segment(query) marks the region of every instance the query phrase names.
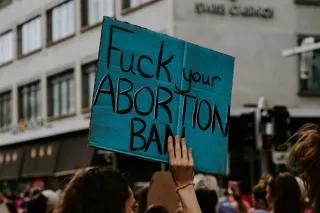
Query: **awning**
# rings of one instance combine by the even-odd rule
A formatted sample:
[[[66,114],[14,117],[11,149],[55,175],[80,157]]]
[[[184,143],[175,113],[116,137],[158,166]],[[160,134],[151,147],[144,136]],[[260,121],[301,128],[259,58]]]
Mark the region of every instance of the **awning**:
[[[54,140],[50,139],[42,139],[46,141],[43,141],[27,145],[25,152],[25,157],[23,165],[23,167],[21,175],[23,177],[35,177],[52,176],[54,172],[55,168],[60,144],[58,140],[55,138]]]
[[[77,169],[86,167],[90,165],[93,158],[94,152],[93,148],[88,147],[88,130],[70,134],[63,137],[63,140],[60,141],[60,150],[57,162],[56,170],[55,175],[59,176],[66,175],[74,173]]]
[[[23,161],[24,147],[19,146],[21,147],[3,147],[0,151],[0,180],[6,180],[17,179],[19,176],[21,169],[22,159]]]

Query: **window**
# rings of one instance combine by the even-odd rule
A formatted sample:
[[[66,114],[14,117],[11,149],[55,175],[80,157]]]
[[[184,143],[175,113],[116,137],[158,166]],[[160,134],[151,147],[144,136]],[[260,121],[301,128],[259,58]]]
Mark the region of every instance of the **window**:
[[[11,123],[11,92],[0,93],[0,129],[5,129],[9,127]]]
[[[295,0],[296,5],[297,4],[312,5],[320,5],[320,0]]]
[[[122,9],[134,8],[139,6],[142,5],[143,5],[147,3],[155,1],[153,0],[123,0],[122,3]]]
[[[48,12],[48,41],[51,42],[55,42],[72,35],[75,33],[75,18],[74,1],[68,1],[52,9]]]
[[[40,82],[38,81],[33,83],[20,87],[18,91],[19,93],[19,121],[29,122],[40,121],[41,119],[41,105],[40,86]]]
[[[18,27],[18,36],[19,40],[18,47],[18,53],[20,56],[23,55],[33,52],[41,48],[41,39],[42,41],[41,34],[41,18],[37,17],[23,24]]]
[[[72,114],[76,113],[75,112],[75,85],[74,81],[73,70],[69,70],[61,74],[53,76],[48,79],[48,87],[49,85],[48,92],[49,92],[48,96],[49,116],[54,118]]]
[[[10,31],[6,33],[1,35],[0,38],[0,65],[3,64],[7,63],[13,60],[13,33],[14,32]]]
[[[300,54],[299,61],[299,69],[300,89],[300,95],[320,95],[320,49],[318,49],[313,51]],[[320,42],[320,36],[300,36],[299,41],[298,40],[299,45],[308,45],[312,44],[316,42]]]
[[[108,16],[113,17],[114,15],[114,0],[83,0],[81,1],[82,27],[91,26],[101,22],[103,17],[104,16]]]
[[[82,66],[82,95],[83,93],[82,100],[82,107],[84,110],[88,110],[91,106],[93,94],[95,80],[95,76],[97,71],[97,61],[95,61],[90,63],[89,63]]]

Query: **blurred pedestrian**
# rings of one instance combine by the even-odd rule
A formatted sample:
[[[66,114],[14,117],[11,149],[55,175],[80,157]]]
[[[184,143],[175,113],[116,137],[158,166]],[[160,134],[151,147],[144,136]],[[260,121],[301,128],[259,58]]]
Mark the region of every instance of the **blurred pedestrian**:
[[[46,206],[47,198],[40,192],[37,194],[33,195],[33,196],[29,202],[28,201],[27,208],[27,212],[30,213],[46,213],[47,211],[47,204]]]
[[[269,178],[267,189],[267,193],[266,197],[269,206],[272,213],[303,213],[303,208],[301,194],[298,184],[294,176],[288,173],[281,173]]]
[[[196,196],[200,206],[202,213],[216,213],[216,206],[218,202],[218,198],[217,194],[215,190],[211,190],[203,188],[199,188],[201,189],[196,189]]]
[[[54,192],[56,191],[50,190],[45,190],[41,192],[42,194],[46,199],[46,211],[47,213],[51,213],[56,206],[58,202],[58,193]]]
[[[305,184],[307,193],[311,203],[311,207],[314,213],[319,213],[320,211],[320,171],[320,129],[318,125],[312,124],[304,124],[287,142],[293,144],[289,154],[289,159],[288,164],[290,168],[296,172],[298,172]]]
[[[259,181],[257,185],[253,187],[253,209],[250,210],[250,213],[269,213],[268,209],[268,203],[266,198],[267,192],[267,183],[262,182],[264,181]]]
[[[218,198],[217,191],[219,190],[216,178],[213,176],[209,175],[197,174],[194,179],[196,195],[198,201],[202,212],[205,213],[216,213],[216,206],[218,202]]]
[[[226,198],[220,205],[218,211],[218,213],[247,213],[247,212],[250,208],[249,204],[241,198],[241,190],[238,182],[236,181],[229,181],[228,184],[228,188],[226,192]]]
[[[67,185],[65,189],[62,193],[62,198],[59,202],[58,206],[54,212],[59,213],[69,213],[73,212],[78,213],[88,213],[86,212],[95,213],[134,213],[137,208],[137,204],[133,195],[131,188],[123,176],[119,172],[105,168],[98,168],[94,168],[84,169],[77,172]]]

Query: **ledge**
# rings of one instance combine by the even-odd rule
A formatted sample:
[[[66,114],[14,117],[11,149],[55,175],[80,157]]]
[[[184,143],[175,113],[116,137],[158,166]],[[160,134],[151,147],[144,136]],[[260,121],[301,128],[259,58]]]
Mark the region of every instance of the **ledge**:
[[[42,50],[42,46],[41,48],[37,49],[25,54],[18,54],[18,60],[20,60],[32,55],[37,53],[41,51]]]
[[[80,32],[83,33],[84,33],[90,30],[98,27],[102,25],[102,21],[96,23],[92,25],[90,25],[82,26]]]
[[[135,7],[131,7],[125,8],[121,10],[121,15],[126,15],[145,7],[161,0],[150,0],[150,1],[143,3]]]
[[[63,42],[74,37],[75,37],[75,33],[73,33],[73,34],[68,36],[56,41],[47,41],[47,45],[45,46],[50,47]]]
[[[56,117],[50,116],[48,118],[48,122],[60,120],[67,118],[73,117],[77,114],[75,113],[70,113],[72,114],[68,114]]]

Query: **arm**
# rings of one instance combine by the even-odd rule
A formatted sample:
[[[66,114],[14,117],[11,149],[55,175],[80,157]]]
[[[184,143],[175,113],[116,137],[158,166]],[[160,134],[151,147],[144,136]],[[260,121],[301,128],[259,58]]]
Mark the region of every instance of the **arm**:
[[[175,137],[175,147],[173,144],[173,138],[170,136],[168,139],[168,147],[170,170],[172,175],[175,182],[176,186],[177,193],[182,203],[184,213],[202,213],[198,202],[196,196],[193,184],[194,169],[193,168],[194,164],[192,154],[192,149],[187,150],[185,138],[180,139],[179,137]]]

